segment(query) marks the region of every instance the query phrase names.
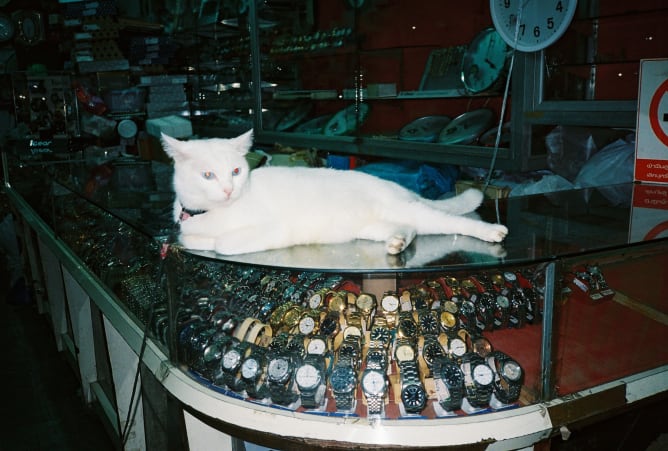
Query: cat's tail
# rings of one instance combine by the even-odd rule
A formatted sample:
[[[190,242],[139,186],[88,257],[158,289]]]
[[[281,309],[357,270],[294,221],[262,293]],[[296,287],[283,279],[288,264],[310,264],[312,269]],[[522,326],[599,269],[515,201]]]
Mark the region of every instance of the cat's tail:
[[[453,197],[440,200],[425,200],[426,203],[432,207],[451,215],[462,215],[476,210],[482,202],[484,197],[482,192],[479,190],[471,188]]]

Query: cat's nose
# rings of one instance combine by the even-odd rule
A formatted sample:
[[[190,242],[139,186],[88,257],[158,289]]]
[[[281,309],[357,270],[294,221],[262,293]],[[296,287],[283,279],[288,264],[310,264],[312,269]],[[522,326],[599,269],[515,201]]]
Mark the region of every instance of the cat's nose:
[[[223,190],[227,198],[229,198],[231,195],[233,190],[228,188],[227,188]]]

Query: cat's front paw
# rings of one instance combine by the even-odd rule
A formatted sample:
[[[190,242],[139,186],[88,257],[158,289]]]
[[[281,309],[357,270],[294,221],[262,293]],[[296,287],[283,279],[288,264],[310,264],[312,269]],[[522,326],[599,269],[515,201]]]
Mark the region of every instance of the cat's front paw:
[[[388,254],[393,255],[397,255],[405,250],[409,243],[406,237],[402,235],[394,235],[387,240],[386,245],[386,250]]]
[[[501,224],[490,224],[489,227],[484,235],[480,237],[482,239],[486,241],[493,242],[499,242],[503,241],[506,237],[508,233],[507,227]]]

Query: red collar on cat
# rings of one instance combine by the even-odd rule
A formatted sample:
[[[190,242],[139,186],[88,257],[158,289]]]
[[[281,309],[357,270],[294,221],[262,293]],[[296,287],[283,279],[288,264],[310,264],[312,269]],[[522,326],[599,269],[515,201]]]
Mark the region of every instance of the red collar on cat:
[[[193,216],[204,213],[207,211],[205,210],[191,210],[186,208],[182,206],[181,212],[179,216],[179,220],[182,222]]]

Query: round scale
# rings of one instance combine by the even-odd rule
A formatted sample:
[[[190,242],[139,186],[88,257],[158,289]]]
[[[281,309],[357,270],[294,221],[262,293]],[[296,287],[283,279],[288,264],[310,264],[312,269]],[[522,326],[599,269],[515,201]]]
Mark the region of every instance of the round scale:
[[[432,116],[424,116],[413,121],[401,128],[398,137],[401,140],[423,142],[434,142],[437,140],[442,129],[451,122],[451,117],[440,115],[434,115]]]
[[[477,109],[462,114],[451,121],[441,132],[439,136],[439,142],[445,144],[471,144],[485,131],[493,125],[494,113],[488,109]]]
[[[360,104],[352,104],[336,113],[327,123],[324,128],[324,132],[326,135],[333,136],[344,135],[355,131],[359,125],[363,123],[367,116],[370,108],[367,104],[362,103]]]

